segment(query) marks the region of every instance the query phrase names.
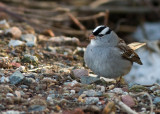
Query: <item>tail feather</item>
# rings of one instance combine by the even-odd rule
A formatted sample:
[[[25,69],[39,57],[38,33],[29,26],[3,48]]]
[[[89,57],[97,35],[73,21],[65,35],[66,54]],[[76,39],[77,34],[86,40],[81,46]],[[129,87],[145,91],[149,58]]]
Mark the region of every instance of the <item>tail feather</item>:
[[[135,50],[147,44],[145,43],[134,42],[130,44],[127,45],[132,49]]]

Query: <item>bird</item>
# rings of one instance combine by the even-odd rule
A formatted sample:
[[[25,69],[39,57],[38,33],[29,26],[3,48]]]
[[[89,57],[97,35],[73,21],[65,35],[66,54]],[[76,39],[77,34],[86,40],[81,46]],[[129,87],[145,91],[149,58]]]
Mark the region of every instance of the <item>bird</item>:
[[[113,78],[117,78],[125,75],[129,73],[134,62],[140,64],[138,65],[142,65],[142,62],[140,58],[136,52],[133,50],[135,50],[145,45],[145,43],[143,43],[135,42],[128,45],[127,45],[123,39],[119,38],[117,34],[107,26],[103,25],[99,25],[93,30],[91,35],[89,37],[91,40],[86,49],[84,53],[84,60],[88,68],[89,68],[97,75],[99,75],[96,77]]]

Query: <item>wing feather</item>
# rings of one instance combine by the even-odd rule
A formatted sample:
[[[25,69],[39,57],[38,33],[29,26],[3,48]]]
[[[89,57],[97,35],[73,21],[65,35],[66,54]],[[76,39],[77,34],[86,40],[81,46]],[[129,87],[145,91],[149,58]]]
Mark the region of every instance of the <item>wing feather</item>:
[[[140,59],[140,58],[136,52],[135,53],[133,49],[132,49],[127,45],[126,44],[124,41],[125,40],[120,39],[119,43],[118,44],[118,48],[120,48],[122,52],[122,57],[124,57],[124,58],[129,60],[129,61],[138,63],[138,64],[142,65],[142,63]]]

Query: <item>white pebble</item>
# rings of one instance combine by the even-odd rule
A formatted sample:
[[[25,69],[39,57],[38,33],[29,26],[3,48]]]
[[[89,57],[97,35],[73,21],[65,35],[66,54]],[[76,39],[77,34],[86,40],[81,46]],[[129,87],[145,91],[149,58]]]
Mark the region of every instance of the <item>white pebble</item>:
[[[71,90],[70,89],[71,95],[75,94],[75,90]]]

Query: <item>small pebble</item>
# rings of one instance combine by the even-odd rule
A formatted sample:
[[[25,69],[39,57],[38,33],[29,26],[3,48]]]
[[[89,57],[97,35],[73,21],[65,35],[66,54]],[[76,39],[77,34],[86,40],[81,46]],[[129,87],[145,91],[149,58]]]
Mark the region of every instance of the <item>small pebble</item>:
[[[129,95],[123,95],[121,96],[122,102],[123,102],[130,107],[132,107],[136,105],[134,99]]]
[[[26,70],[25,67],[26,66],[21,66],[18,68],[16,69],[22,72],[24,72]]]
[[[9,47],[13,46],[14,47],[24,45],[25,43],[19,40],[10,40],[9,45]]]
[[[159,104],[160,102],[160,97],[156,97],[155,99],[154,97],[153,103],[155,104]]]
[[[123,90],[120,88],[115,88],[112,90],[109,91],[112,92],[120,94],[123,94]]]
[[[9,78],[4,76],[3,75],[0,79],[1,84],[2,83],[6,83],[9,82]]]
[[[8,29],[10,26],[6,20],[1,20],[0,23],[0,28],[3,29]]]
[[[21,30],[17,27],[12,27],[8,29],[5,31],[6,36],[7,35],[9,35],[14,38],[20,38],[22,34]]]
[[[25,34],[21,36],[21,38],[22,40],[27,42],[26,45],[30,47],[38,45],[36,44],[37,40],[36,36],[32,34]]]
[[[23,74],[19,71],[17,71],[13,73],[9,78],[11,84],[17,84],[21,82],[24,78]]]
[[[145,112],[146,110],[146,108],[141,108],[141,110]]]
[[[75,94],[75,90],[70,90],[72,96],[73,95]]]
[[[6,97],[12,97],[15,96],[11,93],[7,93]]]
[[[99,98],[97,97],[86,97],[85,99],[85,103],[88,104],[94,104],[99,102]]]
[[[74,76],[75,77],[88,76],[89,74],[88,70],[84,69],[75,69],[73,70],[72,71],[72,72]]]

